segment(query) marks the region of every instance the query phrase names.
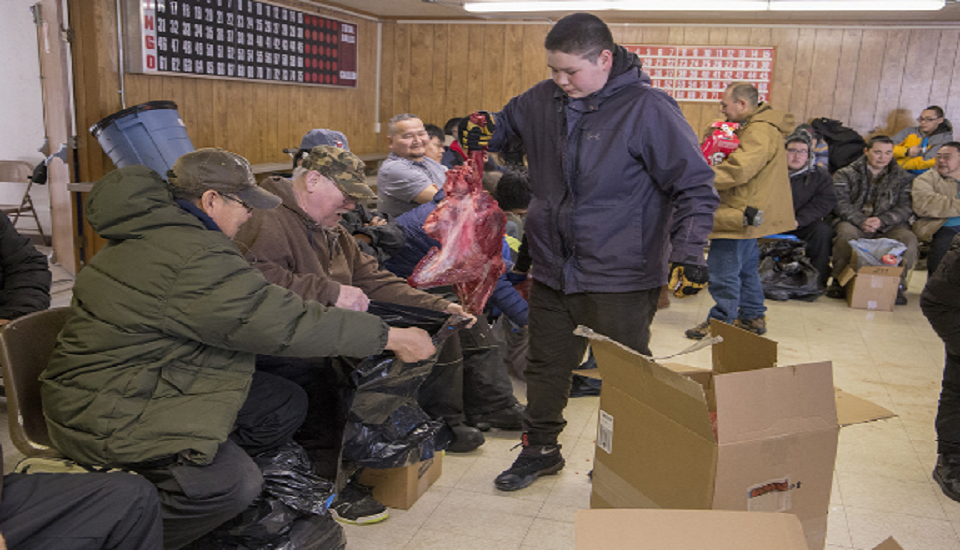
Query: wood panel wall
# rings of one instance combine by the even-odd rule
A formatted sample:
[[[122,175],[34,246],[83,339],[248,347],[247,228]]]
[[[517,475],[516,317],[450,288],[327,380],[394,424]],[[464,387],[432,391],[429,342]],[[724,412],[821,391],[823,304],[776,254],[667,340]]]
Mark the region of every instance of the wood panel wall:
[[[351,149],[359,153],[373,152],[381,147],[376,132],[376,81],[377,23],[291,0],[272,0],[279,4],[356,24],[358,28],[359,64],[358,87],[354,89],[241,81],[199,77],[124,74],[124,83],[127,107],[153,100],[171,100],[175,102],[193,143],[197,148],[216,146],[238,153],[254,163],[279,162],[290,158],[281,151],[286,147],[296,147],[307,130],[320,127],[340,129],[348,136]],[[74,31],[74,63],[80,174],[81,181],[94,181],[115,168],[88,130],[98,120],[121,109],[117,35],[116,4],[115,0],[70,0],[71,25]]]
[[[838,119],[863,134],[892,133],[911,125],[924,107],[936,103],[945,109],[948,117],[960,123],[960,58],[957,54],[960,29],[921,28],[899,29],[760,26],[669,26],[611,25],[617,43],[775,46],[777,53],[771,98],[772,106],[792,112],[799,122],[822,116]],[[491,24],[401,23],[384,24],[383,87],[380,118],[384,120],[397,113],[411,112],[441,126],[449,117],[460,116],[478,109],[498,110],[512,97],[548,75],[542,43],[550,27],[546,24]],[[716,103],[680,102],[680,106],[692,127],[700,134],[720,113]]]

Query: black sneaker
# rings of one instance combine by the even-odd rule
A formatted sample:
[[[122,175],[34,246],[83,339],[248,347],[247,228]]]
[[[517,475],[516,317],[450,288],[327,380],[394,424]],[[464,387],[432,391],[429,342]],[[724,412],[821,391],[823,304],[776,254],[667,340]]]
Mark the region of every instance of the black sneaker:
[[[898,292],[895,301],[895,305],[907,305],[908,301],[903,290],[898,290]]]
[[[710,335],[710,324],[709,319],[692,328],[685,331],[685,337],[696,340],[700,340]]]
[[[549,445],[531,445],[526,443],[526,433],[524,439],[523,449],[511,467],[500,474],[495,480],[495,488],[504,491],[515,491],[526,487],[533,483],[539,476],[556,474],[563,469],[565,462],[560,452],[561,446],[557,444]]]
[[[936,466],[932,475],[933,479],[938,483],[944,494],[955,501],[960,502],[960,455],[956,454],[939,454]]]
[[[825,295],[830,298],[839,299],[846,299],[846,293],[845,288],[841,286],[835,281],[830,285],[825,292]]]
[[[515,403],[514,405],[494,412],[475,415],[467,415],[465,423],[469,426],[474,427],[482,431],[487,431],[491,428],[496,428],[504,430],[519,430],[522,426],[522,419],[526,408],[521,403]]]
[[[363,525],[380,522],[388,518],[389,514],[385,506],[373,498],[370,487],[363,485],[351,478],[330,507],[331,514],[337,521],[350,524]]]
[[[454,435],[454,439],[446,450],[455,453],[463,453],[472,451],[484,444],[485,439],[481,431],[476,428],[468,426],[464,424],[456,424],[458,425],[449,426]]]

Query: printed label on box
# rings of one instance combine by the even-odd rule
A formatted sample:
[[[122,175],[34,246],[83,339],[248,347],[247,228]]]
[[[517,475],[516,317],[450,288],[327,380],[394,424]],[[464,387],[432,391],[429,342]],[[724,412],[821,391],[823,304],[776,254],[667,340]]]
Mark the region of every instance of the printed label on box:
[[[877,309],[879,303],[875,300],[868,300],[867,303],[867,308],[868,310],[872,310]]]
[[[750,487],[747,492],[747,511],[768,512],[781,512],[788,511],[791,507],[791,490],[800,484],[791,485],[789,481],[789,476],[784,478],[773,480]]]
[[[597,440],[597,445],[602,449],[609,454],[612,454],[612,441],[614,421],[613,416],[600,409],[599,414],[599,420]]]
[[[870,288],[882,288],[884,285],[884,278],[877,276],[870,275]]]

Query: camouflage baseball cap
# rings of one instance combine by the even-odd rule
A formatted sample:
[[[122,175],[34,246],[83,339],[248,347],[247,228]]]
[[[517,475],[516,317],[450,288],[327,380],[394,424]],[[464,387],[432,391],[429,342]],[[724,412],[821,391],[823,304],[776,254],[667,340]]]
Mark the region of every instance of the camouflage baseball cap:
[[[301,167],[311,171],[315,171],[332,180],[343,193],[355,199],[372,199],[378,197],[365,183],[364,163],[351,152],[332,146],[322,145],[312,148],[310,152],[301,162]]]
[[[257,185],[249,163],[245,158],[225,150],[217,148],[204,148],[182,155],[168,173],[168,180],[172,186],[201,195],[208,190],[213,190],[219,193],[234,195],[252,207],[263,209],[273,208],[281,204],[281,199]]]

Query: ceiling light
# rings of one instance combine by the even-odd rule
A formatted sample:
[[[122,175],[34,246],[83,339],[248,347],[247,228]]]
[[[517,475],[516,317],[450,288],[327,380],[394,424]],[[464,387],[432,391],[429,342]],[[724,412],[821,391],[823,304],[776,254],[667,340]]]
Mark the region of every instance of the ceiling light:
[[[772,11],[933,11],[942,9],[945,4],[945,0],[911,0],[907,2],[900,0],[810,0],[803,1],[782,0],[772,0],[768,8]]]
[[[555,11],[609,11],[613,10],[628,11],[932,11],[942,9],[946,0],[769,0],[630,0],[586,1],[561,0],[557,1],[512,1],[466,2],[462,7],[467,11],[477,13],[501,13]]]

